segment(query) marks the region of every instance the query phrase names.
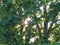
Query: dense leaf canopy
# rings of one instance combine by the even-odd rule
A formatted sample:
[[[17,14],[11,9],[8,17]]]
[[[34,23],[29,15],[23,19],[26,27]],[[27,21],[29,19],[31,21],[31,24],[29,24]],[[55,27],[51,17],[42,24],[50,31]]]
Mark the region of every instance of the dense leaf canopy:
[[[60,1],[58,0],[53,1],[55,0],[0,0],[0,45],[60,45],[60,17],[59,19],[60,15]]]

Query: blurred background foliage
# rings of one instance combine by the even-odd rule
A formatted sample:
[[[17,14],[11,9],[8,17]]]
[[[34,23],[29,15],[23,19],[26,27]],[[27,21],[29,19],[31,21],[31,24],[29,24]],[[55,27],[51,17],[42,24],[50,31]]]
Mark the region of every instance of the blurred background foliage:
[[[60,0],[0,0],[0,45],[60,45]]]

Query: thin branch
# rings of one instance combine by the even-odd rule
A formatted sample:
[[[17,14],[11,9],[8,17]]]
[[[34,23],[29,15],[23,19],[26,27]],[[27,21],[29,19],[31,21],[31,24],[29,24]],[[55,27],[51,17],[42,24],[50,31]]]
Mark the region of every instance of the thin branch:
[[[37,23],[37,26],[40,38],[42,38],[41,29]]]
[[[53,24],[54,23],[51,23],[49,28],[47,32],[48,34],[52,28]]]
[[[50,34],[52,30],[53,30],[59,27],[60,25],[56,25],[56,26],[50,29],[49,28],[48,34]]]
[[[56,25],[55,27],[50,30],[53,30],[59,27],[60,25]]]

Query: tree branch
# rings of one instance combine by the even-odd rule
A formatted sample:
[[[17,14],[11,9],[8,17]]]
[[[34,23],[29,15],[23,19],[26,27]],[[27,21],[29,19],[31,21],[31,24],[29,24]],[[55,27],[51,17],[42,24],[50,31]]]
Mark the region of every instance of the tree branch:
[[[56,25],[56,26],[50,29],[49,28],[48,34],[50,34],[52,30],[53,30],[59,27],[60,25]]]
[[[37,23],[37,26],[40,38],[42,38],[41,29]]]

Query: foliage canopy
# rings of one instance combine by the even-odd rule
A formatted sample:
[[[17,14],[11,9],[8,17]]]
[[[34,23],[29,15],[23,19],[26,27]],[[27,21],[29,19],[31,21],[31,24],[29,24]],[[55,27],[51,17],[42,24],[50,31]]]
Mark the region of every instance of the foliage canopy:
[[[60,15],[60,4],[59,0],[53,1],[55,0],[0,0],[0,44],[9,45],[57,45],[55,44],[60,45],[60,24],[56,23],[58,22],[58,18]]]

